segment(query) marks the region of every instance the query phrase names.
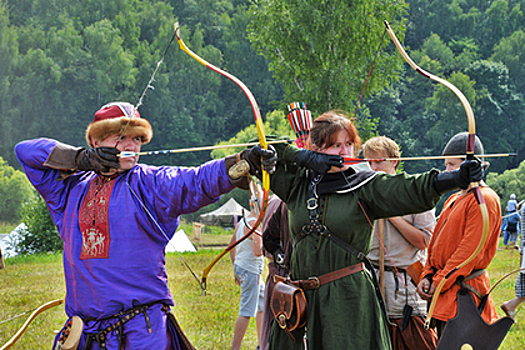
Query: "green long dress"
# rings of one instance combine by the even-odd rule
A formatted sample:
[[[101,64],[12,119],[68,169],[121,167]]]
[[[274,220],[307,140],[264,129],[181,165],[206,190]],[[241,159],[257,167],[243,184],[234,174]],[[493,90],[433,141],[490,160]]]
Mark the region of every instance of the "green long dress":
[[[404,215],[426,211],[434,207],[440,196],[432,186],[432,180],[437,171],[433,170],[420,175],[369,173],[365,180],[358,181],[355,170],[351,168],[343,174],[328,174],[318,188],[330,180],[351,184],[339,186],[341,193],[332,192],[320,194],[318,211],[321,222],[334,234],[365,254],[369,252],[373,231],[363,210],[371,221],[379,218]],[[323,285],[318,289],[305,291],[307,302],[307,321],[306,330],[308,350],[362,350],[391,349],[387,326],[375,293],[370,273],[366,270]],[[293,242],[303,226],[309,222],[309,218],[306,203],[310,181],[307,170],[294,166],[297,148],[291,146],[276,147],[280,158],[276,172],[271,177],[271,188],[286,204],[288,209],[291,238]],[[295,245],[291,260],[291,278],[297,280],[325,274],[360,262],[355,256],[330,240],[311,233]],[[270,336],[270,350],[288,350],[303,349],[304,328],[294,331],[295,343],[274,321]]]

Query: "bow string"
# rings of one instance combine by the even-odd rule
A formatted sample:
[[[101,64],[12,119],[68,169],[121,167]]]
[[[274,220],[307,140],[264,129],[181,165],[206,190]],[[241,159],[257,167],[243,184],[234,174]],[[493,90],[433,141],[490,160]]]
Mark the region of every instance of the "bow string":
[[[183,41],[180,35],[180,28],[177,22],[174,26],[177,40],[181,49],[204,66],[220,74],[229,79],[239,86],[249,100],[254,115],[256,128],[258,135],[259,143],[263,148],[268,149],[268,145],[266,139],[264,131],[264,127],[259,107],[252,93],[244,83],[236,77],[229,73],[211,64],[190,50]],[[250,230],[245,235],[235,242],[231,244],[212,261],[204,270],[201,282],[204,288],[203,292],[206,293],[206,283],[208,275],[213,267],[224,255],[250,236],[261,223],[266,211],[270,189],[270,180],[268,172],[262,169],[263,197],[260,212],[256,222]]]
[[[417,72],[427,78],[435,81],[449,88],[460,100],[466,112],[469,132],[467,144],[467,153],[466,157],[470,160],[474,159],[475,133],[475,121],[473,112],[469,102],[461,91],[455,86],[449,82],[430,73],[420,68],[408,55],[394,33],[387,21],[383,21],[388,33],[404,60]],[[447,273],[435,289],[425,322],[425,328],[428,329],[434,310],[436,304],[442,289],[447,280],[457,271],[472,261],[479,253],[485,244],[488,237],[489,229],[489,220],[487,207],[479,186],[479,182],[469,184],[473,192],[482,214],[482,220],[483,226],[481,239],[477,247],[474,251],[467,259]]]

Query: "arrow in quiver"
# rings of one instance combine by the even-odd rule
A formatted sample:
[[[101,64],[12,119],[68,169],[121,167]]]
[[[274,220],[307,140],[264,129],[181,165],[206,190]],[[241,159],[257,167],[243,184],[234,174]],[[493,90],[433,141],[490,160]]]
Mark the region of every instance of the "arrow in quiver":
[[[287,117],[294,132],[297,138],[295,142],[299,148],[307,148],[307,140],[309,136],[310,130],[312,126],[312,119],[311,112],[306,109],[306,103],[292,102],[288,107],[289,113]]]
[[[458,310],[456,316],[447,322],[445,328],[437,346],[436,350],[497,350],[510,328],[515,321],[509,317],[504,317],[489,325],[483,320],[479,311],[470,292],[464,292],[460,290],[457,295],[458,305]]]

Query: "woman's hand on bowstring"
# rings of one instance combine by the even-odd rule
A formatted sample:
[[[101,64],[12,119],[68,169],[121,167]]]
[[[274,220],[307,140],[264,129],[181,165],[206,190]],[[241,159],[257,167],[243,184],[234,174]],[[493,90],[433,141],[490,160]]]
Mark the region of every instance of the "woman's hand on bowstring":
[[[301,167],[305,167],[315,171],[320,174],[326,174],[333,166],[335,167],[342,168],[344,165],[344,158],[338,155],[332,155],[310,151],[310,150],[303,149],[298,152],[296,159],[296,164]]]

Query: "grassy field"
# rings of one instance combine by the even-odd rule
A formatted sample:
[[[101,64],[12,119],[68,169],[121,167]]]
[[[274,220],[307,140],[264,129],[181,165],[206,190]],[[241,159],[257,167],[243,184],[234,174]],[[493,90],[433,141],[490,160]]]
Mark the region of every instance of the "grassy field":
[[[5,222],[0,221],[0,234],[4,233],[7,234],[11,232],[18,224],[7,223]]]
[[[184,230],[184,231],[188,237],[197,248],[198,249],[207,248],[218,249],[222,248],[223,249],[229,245],[230,240],[233,233],[234,232],[232,228],[225,229],[221,227],[211,226],[205,226],[202,234],[199,240],[195,239],[193,232],[192,224],[182,223],[179,227]]]
[[[210,273],[208,280],[208,296],[202,296],[199,286],[176,252],[167,255],[167,268],[170,279],[170,287],[176,303],[173,311],[192,342],[199,349],[225,349],[229,348],[237,315],[240,290],[234,283],[231,263],[228,255],[221,260]],[[7,270],[0,270],[0,284],[2,288],[0,294],[0,345],[4,344],[23,324],[28,314],[10,321],[3,322],[9,318],[35,308],[48,301],[64,297],[65,289],[60,255],[44,255],[7,259]],[[21,338],[12,349],[50,349],[53,340],[54,330],[60,329],[65,319],[63,306],[59,306],[38,316]],[[514,250],[498,250],[496,257],[489,269],[493,283],[508,271],[518,268],[518,253]],[[520,308],[516,319],[517,323],[512,327],[500,349],[512,350],[525,348],[525,312]],[[181,254],[197,275],[201,277],[203,268],[216,256],[218,250],[201,250],[197,253]],[[504,301],[513,297],[516,275],[513,275],[495,289],[493,294],[499,316],[504,316],[499,306]],[[253,319],[243,342],[243,349],[255,349],[257,344]]]

